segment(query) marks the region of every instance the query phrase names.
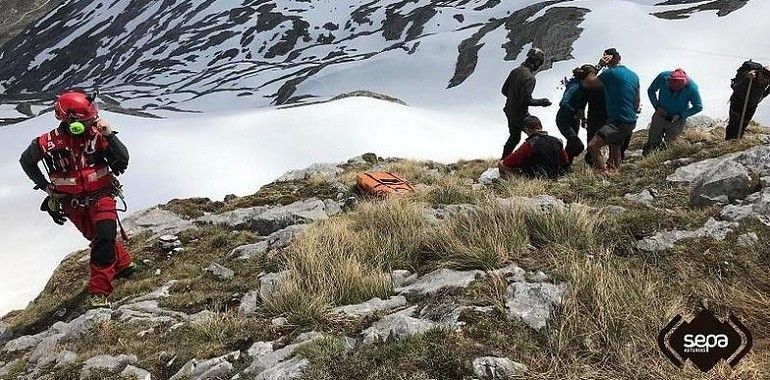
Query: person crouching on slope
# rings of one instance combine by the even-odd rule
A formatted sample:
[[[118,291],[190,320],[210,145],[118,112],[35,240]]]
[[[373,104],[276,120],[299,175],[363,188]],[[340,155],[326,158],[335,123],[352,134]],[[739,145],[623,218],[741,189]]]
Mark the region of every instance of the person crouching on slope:
[[[88,306],[93,308],[110,306],[107,299],[113,289],[112,282],[115,277],[128,277],[135,269],[131,256],[117,237],[117,215],[115,198],[118,192],[116,176],[122,174],[127,168],[129,157],[127,149],[112,130],[107,121],[98,117],[98,109],[93,97],[87,96],[83,93],[71,91],[57,96],[54,108],[56,118],[61,122],[58,127],[36,138],[21,155],[20,163],[25,173],[36,184],[35,188],[47,192],[47,196],[40,209],[49,213],[56,224],[63,225],[68,217],[90,243],[90,277],[88,287]],[[44,176],[38,165],[40,161],[44,162],[49,179]]]
[[[522,145],[498,164],[502,178],[509,178],[515,174],[521,174],[530,178],[546,178],[555,179],[569,168],[570,162],[567,152],[563,148],[562,142],[557,138],[550,136],[543,130],[540,120],[534,116],[529,116],[524,119],[524,127],[523,132],[529,135]]]
[[[584,113],[587,102],[587,93],[581,84],[581,80],[585,79],[589,72],[596,71],[592,65],[585,65],[573,70],[573,78],[564,81],[565,89],[556,117],[556,125],[562,135],[566,140],[566,150],[571,161],[586,148],[578,136],[581,122],[585,120]]]
[[[597,131],[595,135],[588,145],[588,150],[595,168],[601,172],[605,172],[609,169],[619,170],[625,150],[628,146],[640,112],[640,90],[639,77],[632,71],[621,64],[621,54],[614,48],[606,49],[599,63],[599,67],[607,67],[599,76],[590,72],[582,82],[583,86],[587,88],[604,88],[607,116],[607,123]],[[600,149],[605,145],[609,146],[610,154],[608,162],[605,162]]]
[[[667,71],[660,73],[648,88],[648,96],[655,111],[650,124],[648,140],[643,149],[643,155],[645,156],[654,151],[662,148],[664,140],[666,145],[673,143],[679,136],[685,127],[687,118],[701,112],[703,108],[698,85],[680,68],[673,71]]]

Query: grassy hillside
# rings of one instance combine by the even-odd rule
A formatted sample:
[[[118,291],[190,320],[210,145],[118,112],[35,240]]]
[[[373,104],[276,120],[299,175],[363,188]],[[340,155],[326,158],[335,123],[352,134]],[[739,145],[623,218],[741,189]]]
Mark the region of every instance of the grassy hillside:
[[[661,230],[698,228],[720,211],[716,206],[692,206],[689,188],[665,181],[681,163],[670,161],[685,157],[696,161],[759,146],[765,130],[755,124],[744,141],[722,142],[723,130],[687,130],[678,145],[648,157],[630,157],[621,173],[600,177],[578,160],[571,173],[558,181],[514,179],[487,186],[475,183],[481,173],[496,164],[493,160],[465,161],[449,164],[372,157],[343,165],[340,175],[269,184],[251,196],[216,202],[205,199],[174,200],[163,207],[189,219],[253,206],[287,204],[312,197],[344,200],[354,196],[355,173],[377,167],[402,174],[417,186],[415,195],[386,199],[356,198],[345,201],[345,212],[309,226],[287,247],[241,261],[228,256],[235,247],[261,240],[252,231],[202,224],[178,234],[184,251],[168,255],[149,232],[132,237],[130,248],[143,269],[133,279],[119,281],[112,299],[116,307],[173,281],[159,306],[190,315],[206,310],[214,313],[200,323],[187,323],[173,328],[167,324],[127,323],[113,319],[98,324],[65,347],[79,356],[76,362],[46,371],[51,379],[78,378],[83,359],[99,354],[135,354],[140,366],[162,380],[174,374],[191,358],[205,359],[249,349],[257,341],[291,342],[303,332],[317,331],[329,336],[300,345],[297,355],[308,360],[302,379],[461,379],[474,377],[473,359],[482,356],[508,357],[527,366],[524,379],[693,379],[759,379],[767,375],[770,364],[770,275],[770,241],[767,226],[748,220],[721,242],[706,237],[684,240],[671,249],[653,254],[636,249],[636,241]],[[405,340],[364,345],[350,351],[334,337],[356,337],[383,315],[353,318],[334,312],[335,307],[363,302],[376,297],[386,299],[394,293],[394,269],[423,274],[442,268],[484,271],[467,288],[443,290],[433,295],[407,294],[408,304],[436,313],[460,307],[460,329],[438,327]],[[754,333],[755,347],[735,370],[722,363],[705,376],[692,366],[679,371],[662,356],[655,341],[658,332],[675,314],[693,315],[705,305],[723,319],[730,312],[737,314]],[[38,334],[55,321],[80,315],[83,281],[87,278],[86,251],[70,255],[59,267],[43,293],[26,309],[4,317],[16,336]],[[542,271],[555,283],[568,283],[571,290],[546,327],[538,331],[506,316],[506,278],[494,270],[512,262],[530,272]],[[257,288],[260,275],[289,269],[285,278],[248,316],[238,311],[243,295]],[[569,205],[546,212],[527,206],[517,198],[550,195]],[[650,206],[623,197],[650,187],[656,190],[659,198]],[[221,280],[202,270],[215,261],[236,272],[232,279]],[[1,351],[0,362],[21,358],[7,378],[24,371],[26,354]],[[760,237],[755,245],[737,246],[737,237],[752,231]],[[639,149],[646,138],[646,130],[635,134],[631,149]],[[248,366],[248,359],[233,360],[231,376]],[[446,215],[431,220],[432,210],[446,211]],[[100,372],[95,378],[120,378]]]

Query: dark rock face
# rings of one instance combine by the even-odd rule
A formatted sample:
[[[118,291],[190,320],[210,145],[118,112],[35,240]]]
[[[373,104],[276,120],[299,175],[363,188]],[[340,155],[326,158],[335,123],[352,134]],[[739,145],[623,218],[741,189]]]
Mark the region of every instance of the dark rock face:
[[[421,40],[437,33],[461,33],[469,36],[458,49],[457,70],[450,80],[450,87],[459,86],[473,74],[482,37],[503,25],[510,31],[507,41],[499,41],[511,61],[526,43],[534,42],[559,52],[552,59],[568,59],[572,41],[581,33],[576,26],[585,10],[557,8],[534,20],[525,21],[539,10],[566,0],[548,1],[520,10],[517,5],[495,0],[386,0],[362,2],[359,6],[346,9],[316,1],[295,1],[289,6],[274,0],[241,0],[227,6],[213,0],[196,0],[147,2],[138,0],[72,0],[60,6],[8,42],[0,52],[0,83],[8,100],[17,100],[25,94],[38,94],[39,100],[50,100],[56,92],[70,88],[98,88],[123,108],[148,113],[160,109],[187,109],[180,102],[220,92],[229,92],[264,99],[259,106],[291,104],[304,101],[314,95],[302,92],[302,83],[332,67],[365,60],[387,52],[419,56]],[[483,18],[487,14],[499,16],[484,24],[466,24],[466,20]],[[559,25],[558,36],[546,37],[554,25]]]
[[[678,5],[692,4],[699,3],[703,3],[692,7],[669,11],[653,13],[654,16],[665,19],[684,19],[695,13],[703,11],[717,11],[717,15],[721,17],[725,16],[741,8],[747,4],[749,0],[715,0],[705,3],[701,0],[670,0],[656,4],[657,6]]]
[[[350,6],[319,0],[235,0],[226,2],[211,0],[72,0],[61,3],[57,0],[0,0],[0,28],[9,28],[9,21],[21,12],[30,12],[18,21],[27,27],[0,48],[0,103],[27,104],[49,104],[56,93],[69,88],[101,89],[105,105],[124,112],[151,116],[156,111],[201,111],[239,98],[238,103],[256,107],[302,103],[330,98],[333,94],[318,95],[318,82],[308,82],[376,58],[414,60],[416,67],[444,41],[461,41],[458,46],[447,46],[446,60],[456,62],[454,73],[445,73],[449,88],[461,86],[475,73],[481,47],[487,45],[504,49],[506,61],[514,61],[528,43],[543,48],[550,55],[545,69],[553,62],[571,58],[573,43],[583,30],[579,26],[588,10],[569,6],[569,0],[540,1],[522,8],[521,2],[489,0],[362,0]],[[747,1],[717,1],[684,9],[683,14],[717,8],[723,13],[742,7]],[[503,27],[508,31],[506,38],[493,40],[490,33]],[[339,92],[367,89],[365,83],[351,83],[351,88],[342,88]],[[686,4],[680,0],[663,4]],[[221,95],[225,100],[210,101]]]
[[[59,0],[2,0],[0,3],[0,46],[4,43],[24,30],[30,24],[35,22],[41,17],[59,5],[63,1]]]

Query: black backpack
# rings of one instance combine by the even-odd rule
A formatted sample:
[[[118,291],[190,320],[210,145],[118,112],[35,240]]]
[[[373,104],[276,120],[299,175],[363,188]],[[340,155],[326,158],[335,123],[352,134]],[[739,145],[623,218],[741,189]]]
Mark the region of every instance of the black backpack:
[[[736,78],[745,78],[746,74],[751,71],[756,71],[761,72],[765,69],[760,63],[750,60],[744,62],[737,71]]]

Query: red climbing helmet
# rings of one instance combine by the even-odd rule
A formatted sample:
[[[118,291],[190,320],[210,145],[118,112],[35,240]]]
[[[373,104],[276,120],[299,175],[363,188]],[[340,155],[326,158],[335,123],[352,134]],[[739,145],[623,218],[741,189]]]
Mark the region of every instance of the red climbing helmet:
[[[79,121],[92,121],[98,119],[98,108],[93,97],[88,96],[84,93],[75,91],[70,91],[58,95],[54,107],[57,120],[64,120],[73,119]]]

